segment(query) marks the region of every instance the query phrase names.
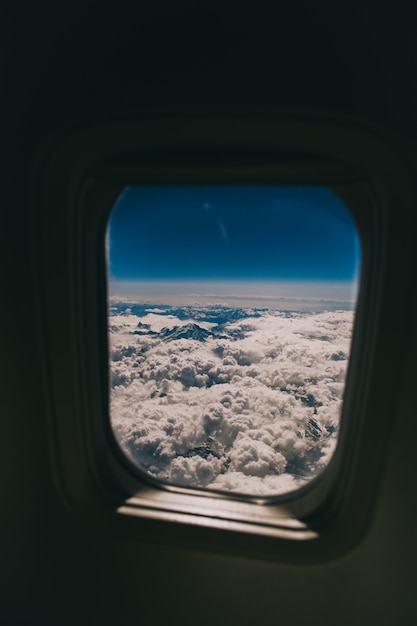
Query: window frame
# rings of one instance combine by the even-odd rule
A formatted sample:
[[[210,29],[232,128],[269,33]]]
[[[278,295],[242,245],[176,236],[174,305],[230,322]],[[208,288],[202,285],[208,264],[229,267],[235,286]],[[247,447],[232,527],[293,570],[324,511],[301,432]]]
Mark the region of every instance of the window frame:
[[[293,562],[315,562],[334,558],[359,541],[372,519],[390,432],[390,410],[393,405],[400,372],[396,358],[404,324],[393,334],[389,324],[392,313],[407,321],[406,275],[399,256],[393,255],[393,239],[401,235],[410,218],[410,198],[415,196],[414,167],[404,147],[387,133],[358,121],[305,115],[237,116],[202,114],[187,115],[146,115],[133,120],[100,122],[75,129],[49,143],[35,166],[32,186],[35,272],[45,289],[36,295],[42,338],[40,347],[47,399],[51,455],[57,489],[68,506],[82,521],[158,542]],[[112,434],[108,412],[108,372],[105,234],[108,216],[121,189],[133,184],[243,184],[323,184],[335,191],[352,211],[362,244],[362,268],[338,445],[328,467],[305,487],[272,500],[165,485],[138,475],[138,470],[121,451]],[[391,291],[394,287],[396,298],[394,312]],[[378,391],[381,386],[387,391],[383,399]]]

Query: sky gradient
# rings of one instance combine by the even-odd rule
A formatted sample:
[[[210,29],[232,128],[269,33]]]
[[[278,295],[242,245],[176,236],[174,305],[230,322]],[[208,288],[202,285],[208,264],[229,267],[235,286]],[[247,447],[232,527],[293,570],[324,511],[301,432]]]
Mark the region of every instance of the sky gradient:
[[[120,292],[123,284],[132,286],[135,281],[148,285],[151,294],[164,282],[181,284],[192,283],[222,284],[221,293],[227,291],[225,284],[230,282],[241,294],[244,282],[253,285],[258,283],[278,282],[282,285],[293,283],[332,285],[329,293],[341,298],[352,297],[358,277],[360,248],[356,227],[346,206],[332,191],[324,187],[300,186],[140,186],[126,188],[117,201],[110,218],[108,229],[108,268],[111,293]],[[338,283],[344,294],[337,296],[335,287]]]

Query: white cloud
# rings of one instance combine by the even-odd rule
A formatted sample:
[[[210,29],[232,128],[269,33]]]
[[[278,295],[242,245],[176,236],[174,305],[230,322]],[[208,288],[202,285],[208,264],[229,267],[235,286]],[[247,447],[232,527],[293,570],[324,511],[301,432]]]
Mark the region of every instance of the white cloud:
[[[193,313],[162,310],[144,311],[141,317],[123,312],[128,305],[113,304],[110,317],[111,423],[121,447],[141,468],[162,480],[176,484],[253,494],[275,495],[295,488],[320,471],[330,459],[336,443],[354,314],[350,311],[286,314],[276,311],[248,312],[219,327],[209,317],[210,309],[203,320],[201,307]],[[212,333],[200,340],[189,338],[171,339],[160,331],[165,328],[185,327],[191,320]],[[136,334],[139,323],[149,325],[140,327],[142,334]]]
[[[284,472],[287,464],[286,458],[280,452],[276,452],[272,446],[262,440],[262,431],[260,431],[261,437],[253,439],[246,434],[239,433],[236,438],[230,454],[231,459],[231,463],[230,467],[232,471],[241,472],[247,476],[257,476],[262,478],[269,474],[280,474]]]
[[[197,455],[189,458],[182,457],[180,456],[174,459],[170,465],[168,476],[168,482],[178,485],[206,487],[215,480],[220,473],[222,468],[222,461],[210,454],[207,459]]]

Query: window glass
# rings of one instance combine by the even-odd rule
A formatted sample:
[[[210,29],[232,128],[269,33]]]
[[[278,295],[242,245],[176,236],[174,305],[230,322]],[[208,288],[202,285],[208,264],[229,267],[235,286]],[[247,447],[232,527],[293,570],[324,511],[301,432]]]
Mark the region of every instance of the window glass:
[[[126,188],[114,207],[108,224],[107,243],[110,380],[110,419],[114,435],[122,450],[142,471],[166,484],[258,496],[275,496],[299,488],[325,468],[336,448],[354,317],[360,261],[359,236],[349,210],[329,188],[313,186],[140,186]]]

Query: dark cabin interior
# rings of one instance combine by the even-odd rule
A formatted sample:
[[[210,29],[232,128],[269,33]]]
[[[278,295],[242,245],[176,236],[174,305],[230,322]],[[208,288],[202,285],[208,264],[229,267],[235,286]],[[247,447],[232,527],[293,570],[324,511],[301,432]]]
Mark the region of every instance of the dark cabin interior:
[[[45,388],[39,357],[42,329],[34,301],[41,287],[32,271],[34,248],[30,192],[35,163],[47,142],[64,130],[106,119],[125,119],[159,113],[254,115],[301,112],[325,116],[343,115],[375,124],[406,143],[415,165],[417,145],[417,39],[412,5],[365,2],[323,3],[157,1],[104,3],[91,0],[35,3],[26,1],[2,7],[2,224],[1,233],[2,273],[1,479],[2,483],[0,620],[5,626],[17,624],[67,625],[198,624],[316,624],[410,626],[416,621],[415,575],[417,550],[415,515],[417,511],[415,452],[416,431],[415,394],[417,336],[415,323],[392,318],[392,333],[403,330],[400,362],[388,365],[401,371],[402,384],[395,391],[392,424],[373,517],[362,540],[350,550],[330,562],[301,565],[200,548],[182,543],[121,535],[76,519],[60,500],[51,469],[49,430],[45,419],[51,391]],[[416,280],[409,282],[410,321],[415,317]],[[410,255],[409,265],[415,272],[415,255]]]

